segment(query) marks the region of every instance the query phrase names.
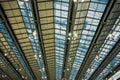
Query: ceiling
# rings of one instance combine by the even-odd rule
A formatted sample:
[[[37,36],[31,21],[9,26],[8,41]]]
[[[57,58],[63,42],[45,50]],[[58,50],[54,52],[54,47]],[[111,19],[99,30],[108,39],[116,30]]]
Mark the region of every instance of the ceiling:
[[[120,71],[120,0],[0,0],[0,79],[3,80],[104,80],[112,80],[117,72]],[[118,75],[117,78],[120,78]]]

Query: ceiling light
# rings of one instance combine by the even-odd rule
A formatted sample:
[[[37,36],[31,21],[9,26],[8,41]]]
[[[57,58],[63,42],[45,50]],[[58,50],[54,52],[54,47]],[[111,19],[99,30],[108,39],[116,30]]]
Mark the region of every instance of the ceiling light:
[[[4,56],[7,56],[9,54],[5,53]]]
[[[41,55],[39,55],[39,58],[41,58]]]
[[[86,1],[84,0],[80,1],[82,2]]]
[[[21,69],[20,67],[19,71],[23,70]]]
[[[108,36],[110,40],[114,40],[114,36],[112,34],[108,34],[110,35]]]
[[[46,75],[45,78],[47,78]]]
[[[68,35],[70,38],[72,34],[71,35],[71,31]]]
[[[35,36],[34,39],[37,39],[37,36]]]
[[[77,2],[77,0],[73,0],[73,2]]]
[[[36,36],[37,32],[35,31],[33,31],[33,36]]]
[[[70,37],[68,37],[68,40],[70,40]]]
[[[46,69],[42,68],[44,72],[44,70]]]
[[[34,55],[35,59],[37,59],[37,55]]]
[[[24,76],[21,77],[24,78]]]
[[[27,2],[29,0],[23,0]]]
[[[4,77],[7,77],[7,75],[4,75]]]
[[[69,69],[66,70],[69,71]]]
[[[98,60],[99,58],[98,54],[97,56],[96,54],[95,60]]]
[[[90,68],[88,68],[87,72],[90,72]]]
[[[77,33],[75,31],[74,36],[75,37],[77,37]]]

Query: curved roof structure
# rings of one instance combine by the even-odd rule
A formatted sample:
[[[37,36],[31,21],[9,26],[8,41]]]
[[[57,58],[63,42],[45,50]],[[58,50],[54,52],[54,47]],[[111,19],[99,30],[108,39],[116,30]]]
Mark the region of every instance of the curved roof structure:
[[[118,75],[120,71],[120,0],[0,0],[0,79],[3,80],[115,80],[120,79],[120,75]]]

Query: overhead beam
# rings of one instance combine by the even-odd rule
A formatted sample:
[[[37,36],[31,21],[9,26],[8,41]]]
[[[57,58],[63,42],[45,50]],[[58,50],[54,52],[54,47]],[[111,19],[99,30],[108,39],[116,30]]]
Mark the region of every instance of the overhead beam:
[[[73,17],[74,15],[73,14],[74,10],[73,12],[74,8],[74,2],[71,0],[70,0],[69,5],[69,9],[67,10],[69,10],[68,14],[67,27],[66,31],[66,35],[65,39],[66,37],[65,41],[65,45],[64,56],[63,60],[64,58],[63,62],[62,71],[62,78],[66,77],[65,76],[66,65],[67,63],[69,51],[70,45],[70,40],[68,40],[68,35],[70,32],[73,32],[72,23]],[[73,33],[71,33],[71,34],[72,34]]]
[[[114,68],[113,68],[111,72],[106,75],[103,79],[104,80],[108,79],[114,75],[114,74],[120,70],[120,64],[118,65]]]
[[[119,13],[112,17],[115,19],[111,21],[113,22],[111,23],[107,23],[107,20],[110,20],[112,14],[113,16],[114,12],[113,14],[115,3],[116,2],[118,1],[116,0],[109,0],[109,1],[104,12],[99,24],[94,36],[89,48],[83,61],[79,70],[75,79],[76,80],[81,80],[84,76],[85,73],[90,66],[96,55],[96,52],[94,51],[98,51],[104,42],[104,41],[112,28],[114,24],[117,19],[116,17],[120,16],[119,15]],[[103,36],[102,33],[103,32],[107,33]],[[108,25],[111,24],[113,24],[108,27],[106,26]],[[99,43],[99,47],[97,44]],[[102,37],[102,41],[101,39]],[[97,46],[97,49],[96,47]]]
[[[44,63],[45,70],[47,75],[47,80],[50,80],[48,68],[46,58],[44,44],[43,39],[41,26],[39,16],[37,4],[37,1],[35,0],[30,0],[30,2],[32,10],[33,16],[35,23],[38,36],[39,43],[40,49],[41,47],[42,56]]]
[[[8,59],[8,58],[5,57],[2,50],[0,48],[0,56],[2,60],[2,62],[5,62],[6,67],[10,70],[14,72],[13,74],[14,74],[17,76],[15,77],[21,80],[23,80],[21,75],[20,74],[15,68],[12,64]]]
[[[93,74],[90,78],[90,80],[95,80],[96,78],[103,70],[110,62],[120,51],[120,38],[119,40],[114,46],[111,50],[109,54],[108,54],[104,60]]]
[[[4,12],[4,11],[1,5],[0,6],[0,14],[4,22],[3,23],[5,26],[5,28],[14,42],[15,45],[18,50],[20,55],[26,66],[29,71],[29,72],[34,80],[36,80],[36,78],[30,66],[28,61],[27,60],[25,56],[25,54],[22,49],[22,48],[19,43],[19,41],[18,41],[16,36],[11,26],[5,13]]]

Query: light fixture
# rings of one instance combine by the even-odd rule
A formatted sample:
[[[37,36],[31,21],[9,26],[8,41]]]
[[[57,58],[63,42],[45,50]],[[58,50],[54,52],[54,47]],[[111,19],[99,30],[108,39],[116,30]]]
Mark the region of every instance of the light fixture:
[[[39,53],[39,58],[41,58],[41,55]]]
[[[67,70],[68,71],[69,71],[68,67]]]
[[[7,56],[9,54],[5,53],[4,56]]]
[[[20,71],[23,69],[19,68],[19,72]]]
[[[37,36],[34,36],[34,39],[37,39]]]
[[[90,72],[90,68],[88,68],[87,72]]]
[[[70,37],[68,37],[68,40],[70,40]]]
[[[37,32],[35,31],[37,30],[33,31],[33,36],[36,36]]]
[[[77,2],[77,0],[73,0],[73,2]]]
[[[71,35],[71,31],[68,35],[70,38],[72,34]]]
[[[86,1],[84,0],[80,1],[82,2]]]
[[[42,68],[44,72],[44,70],[46,69]]]
[[[24,78],[23,74],[22,77],[23,78]]]
[[[112,34],[108,34],[110,35],[108,36],[110,40],[114,40],[114,36]]]
[[[35,59],[37,59],[37,55],[34,55]]]
[[[98,54],[97,56],[96,54],[95,60],[97,61],[99,58]]]
[[[45,78],[47,78],[46,75]]]
[[[74,33],[74,37],[77,37],[77,33],[75,31]]]

